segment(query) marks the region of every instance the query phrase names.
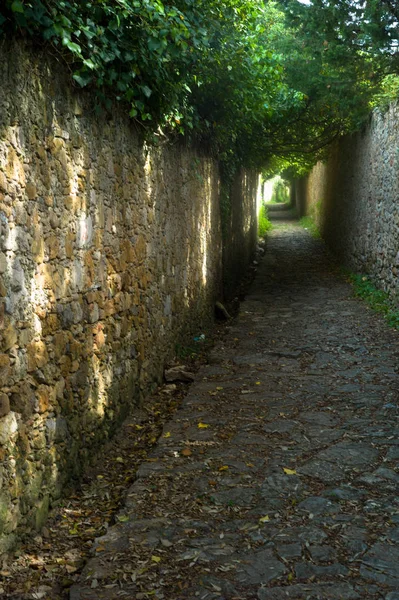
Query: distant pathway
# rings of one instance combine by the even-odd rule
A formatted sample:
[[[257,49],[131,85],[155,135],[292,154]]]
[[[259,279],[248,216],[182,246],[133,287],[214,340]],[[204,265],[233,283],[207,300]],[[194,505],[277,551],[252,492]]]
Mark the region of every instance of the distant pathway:
[[[93,557],[82,574],[80,585],[72,587],[71,600],[129,599],[134,600],[277,600],[296,599],[344,600],[367,599],[399,600],[399,419],[399,336],[351,295],[351,287],[335,275],[322,244],[297,226],[280,224],[268,240],[267,251],[238,319],[227,329],[225,339],[213,351],[209,365],[202,368],[181,409],[166,426],[151,459],[142,465],[118,524],[96,542]]]

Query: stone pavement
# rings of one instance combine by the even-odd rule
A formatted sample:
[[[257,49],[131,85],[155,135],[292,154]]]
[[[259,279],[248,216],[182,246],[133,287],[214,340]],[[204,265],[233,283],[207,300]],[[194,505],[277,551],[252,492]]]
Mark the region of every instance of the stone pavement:
[[[131,599],[198,600],[330,600],[380,599],[399,600],[399,480],[398,375],[399,333],[390,329],[360,301],[351,296],[351,287],[335,274],[321,241],[315,240],[297,226],[281,224],[271,235],[255,281],[241,308],[240,316],[227,330],[224,338],[212,352],[209,365],[202,367],[183,404],[165,429],[150,459],[142,465],[117,524],[96,542],[92,558],[71,593],[71,600]]]

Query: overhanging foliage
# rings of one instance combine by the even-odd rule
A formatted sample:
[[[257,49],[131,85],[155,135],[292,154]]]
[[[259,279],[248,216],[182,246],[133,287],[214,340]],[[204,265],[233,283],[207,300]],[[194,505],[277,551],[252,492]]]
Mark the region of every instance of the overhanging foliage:
[[[325,0],[314,0],[311,6],[300,5],[296,0],[281,0],[281,4],[251,0],[173,0],[91,0],[87,2],[68,0],[5,0],[0,11],[0,32],[6,35],[22,35],[52,45],[68,64],[77,86],[95,88],[99,104],[110,107],[116,99],[127,105],[130,115],[152,133],[184,134],[206,142],[226,165],[226,172],[231,172],[239,165],[273,170],[290,161],[302,168],[308,168],[334,138],[357,127],[369,109],[370,101],[379,84],[379,73],[393,60],[391,27],[396,17],[387,10],[381,16],[376,1],[369,22],[353,40],[346,30],[348,14],[358,3],[345,0],[333,4]],[[384,19],[385,34],[372,56],[367,50],[368,40],[377,34],[371,26],[378,13],[380,21]]]

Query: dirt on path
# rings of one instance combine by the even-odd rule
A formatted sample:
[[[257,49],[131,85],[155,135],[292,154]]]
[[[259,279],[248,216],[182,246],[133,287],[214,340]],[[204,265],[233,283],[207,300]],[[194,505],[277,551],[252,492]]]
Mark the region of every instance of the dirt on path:
[[[116,524],[94,544],[91,558],[70,593],[71,600],[133,599],[138,600],[275,600],[296,599],[345,600],[366,599],[399,600],[399,482],[398,373],[399,335],[352,295],[351,287],[338,276],[321,242],[296,225],[281,222],[268,238],[267,250],[238,318],[230,325],[226,337],[213,349],[208,365],[203,366],[182,405],[165,427],[149,458],[141,465]]]

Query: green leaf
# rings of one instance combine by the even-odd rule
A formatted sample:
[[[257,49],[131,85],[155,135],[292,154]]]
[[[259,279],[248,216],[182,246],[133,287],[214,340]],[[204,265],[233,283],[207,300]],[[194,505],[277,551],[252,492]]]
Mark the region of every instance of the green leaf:
[[[148,86],[144,85],[145,86],[141,86],[141,89],[146,97],[148,98],[152,95],[152,91]]]
[[[21,0],[14,0],[11,5],[11,10],[15,13],[24,13],[25,9],[25,8]]]
[[[84,73],[78,74],[80,73],[76,73],[73,75],[73,79],[82,87],[84,87],[88,85],[92,80],[92,76],[88,73]]]

